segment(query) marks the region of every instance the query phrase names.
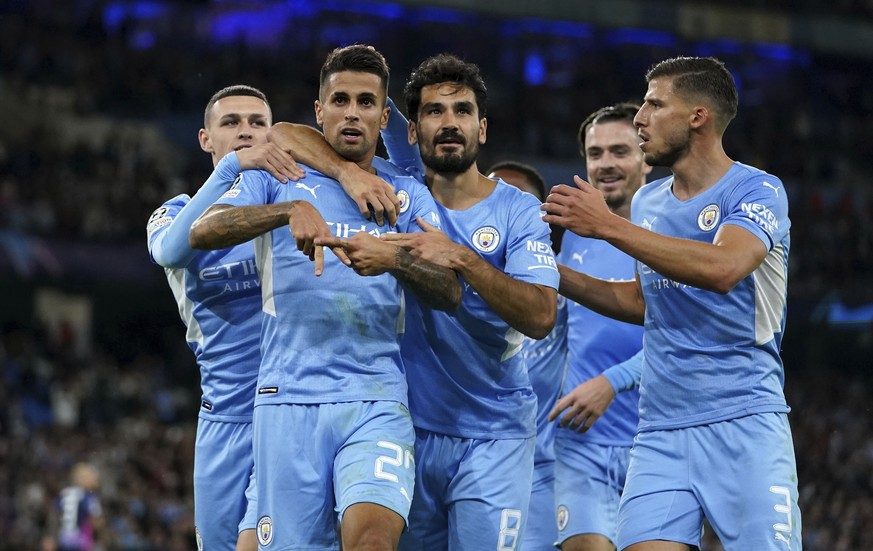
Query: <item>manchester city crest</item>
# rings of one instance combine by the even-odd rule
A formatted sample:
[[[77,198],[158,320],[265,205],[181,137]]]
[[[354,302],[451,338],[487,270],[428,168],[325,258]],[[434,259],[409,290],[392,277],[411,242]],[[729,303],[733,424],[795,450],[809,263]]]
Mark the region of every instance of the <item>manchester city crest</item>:
[[[405,190],[401,190],[397,193],[397,197],[400,203],[399,210],[400,213],[404,213],[408,210],[410,203],[410,198],[409,193]]]
[[[698,216],[698,227],[704,231],[710,231],[717,227],[720,217],[720,209],[718,205],[714,204],[710,204],[701,211]]]
[[[266,545],[270,544],[273,538],[273,531],[272,520],[270,516],[262,516],[257,523],[257,535],[260,545],[266,546]]]
[[[559,531],[563,531],[567,527],[569,520],[569,512],[568,508],[564,505],[560,505],[557,509],[556,518],[557,523],[557,527]]]
[[[496,249],[500,240],[500,235],[496,228],[489,226],[482,226],[473,233],[472,240],[474,247],[483,252],[491,252]]]

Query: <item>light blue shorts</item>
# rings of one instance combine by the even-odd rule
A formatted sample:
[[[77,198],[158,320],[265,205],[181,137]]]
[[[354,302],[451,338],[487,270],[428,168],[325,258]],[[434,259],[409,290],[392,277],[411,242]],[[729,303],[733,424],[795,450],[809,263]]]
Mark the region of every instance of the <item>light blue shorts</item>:
[[[452,437],[416,428],[416,476],[415,495],[409,517],[409,530],[402,535],[399,549],[405,551],[431,551],[437,549],[449,549],[453,551],[493,549],[507,551],[520,549],[531,493],[535,438],[498,440],[483,440]]]
[[[194,477],[194,499],[196,532],[199,548],[207,550],[235,551],[238,532],[246,528],[254,528],[254,508],[247,525],[244,519],[247,513],[248,496],[257,501],[254,487],[249,488],[254,461],[252,443],[252,423],[213,421],[199,418],[195,446]]]
[[[781,413],[761,413],[726,421],[680,429],[642,432],[638,434],[632,449],[627,482],[620,506],[618,539],[620,549],[642,541],[665,540],[700,546],[704,515],[727,551],[792,551],[801,549],[801,518],[797,503],[798,487],[793,443],[786,415]]]
[[[381,401],[311,405],[273,404],[255,406],[254,437],[258,506],[257,534],[261,550],[331,550],[339,548],[336,528],[347,508],[355,503],[374,503],[394,511],[406,521],[414,489],[415,460],[413,455],[414,433],[411,419],[405,406],[397,402]]]
[[[557,542],[561,544],[571,537],[584,534],[600,534],[615,544],[617,531],[619,502],[626,478],[630,448],[619,446],[606,446],[565,438],[556,438],[555,499],[558,534]]]
[[[557,537],[557,531],[555,517],[555,461],[545,461],[534,465],[530,504],[521,551],[554,551]]]

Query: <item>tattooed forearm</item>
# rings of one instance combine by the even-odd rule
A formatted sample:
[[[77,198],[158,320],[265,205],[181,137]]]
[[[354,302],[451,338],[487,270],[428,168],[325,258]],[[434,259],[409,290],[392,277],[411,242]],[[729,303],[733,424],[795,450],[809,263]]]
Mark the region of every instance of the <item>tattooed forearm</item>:
[[[280,203],[271,205],[250,206],[236,207],[228,205],[215,205],[211,207],[192,225],[189,235],[189,242],[192,248],[199,249],[220,249],[246,242],[264,233],[288,224],[288,214],[290,203]]]
[[[424,305],[434,309],[450,311],[456,310],[461,303],[462,293],[461,287],[456,273],[451,269],[442,267],[432,263],[414,259],[405,249],[398,248],[395,259],[395,268],[390,273]]]

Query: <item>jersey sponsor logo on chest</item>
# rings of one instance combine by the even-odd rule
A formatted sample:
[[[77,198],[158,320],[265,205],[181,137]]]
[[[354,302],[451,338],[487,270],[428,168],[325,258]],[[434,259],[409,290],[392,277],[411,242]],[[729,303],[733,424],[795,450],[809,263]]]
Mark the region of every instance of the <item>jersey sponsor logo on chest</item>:
[[[202,268],[199,273],[199,278],[203,281],[213,281],[231,279],[244,278],[258,274],[254,258],[245,260],[212,266]]]
[[[326,222],[334,236],[341,238],[349,238],[360,232],[365,232],[377,237],[384,233],[395,233],[397,232],[383,230],[378,227],[374,227],[373,229],[368,229],[366,224],[360,224],[336,222]]]

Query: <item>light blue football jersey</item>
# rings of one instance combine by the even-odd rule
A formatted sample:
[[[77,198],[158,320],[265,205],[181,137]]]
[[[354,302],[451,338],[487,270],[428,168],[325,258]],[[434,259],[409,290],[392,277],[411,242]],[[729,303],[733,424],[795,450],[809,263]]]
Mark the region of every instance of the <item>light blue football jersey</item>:
[[[521,351],[523,335],[500,318],[472,287],[462,280],[463,296],[461,305],[456,312],[444,312],[421,307],[415,300],[408,300],[409,307],[407,329],[402,342],[410,390],[410,410],[416,426],[430,431],[463,438],[494,439],[527,438],[535,435],[536,400]],[[538,201],[535,197],[499,181],[491,195],[467,210],[450,210],[436,203],[443,229],[452,240],[471,248],[497,269],[521,281],[558,288],[559,276],[550,244],[549,227],[541,218]]]
[[[721,421],[759,412],[785,412],[789,410],[783,394],[784,369],[779,354],[785,323],[790,222],[785,188],[778,178],[748,165],[735,162],[722,179],[702,193],[686,201],[679,201],[672,192],[673,176],[643,186],[632,201],[632,222],[660,234],[711,243],[718,229],[725,224],[738,225],[754,234],[763,242],[769,252],[759,267],[724,295],[672,281],[639,262],[637,266],[646,303],[645,326],[645,359],[641,378],[640,430],[679,428]]]
[[[527,365],[532,388],[537,398],[535,465],[554,461],[555,455],[553,446],[556,429],[556,423],[548,421],[548,415],[560,396],[567,368],[568,352],[568,301],[559,294],[555,326],[547,337],[539,340],[525,337],[522,353]]]
[[[262,361],[255,404],[280,403],[309,404],[386,400],[407,403],[407,386],[399,349],[399,336],[404,326],[404,295],[398,281],[388,273],[370,277],[360,276],[339,261],[329,250],[325,251],[324,273],[316,278],[313,263],[299,251],[287,225],[255,238],[256,258],[262,281]],[[378,174],[394,186],[401,202],[397,226],[377,225],[374,221],[362,219],[358,207],[337,182],[306,166],[307,176],[293,184],[281,184],[265,171],[244,171],[237,185],[215,203],[239,206],[271,204],[297,200],[308,201],[319,211],[335,236],[349,238],[362,231],[378,236],[383,233],[421,231],[414,219],[419,216],[439,228],[435,204],[426,187],[413,178]]]
[[[599,314],[573,301],[569,301],[568,339],[569,363],[565,385],[567,392],[586,381],[601,374],[610,367],[626,360],[642,349],[643,327],[615,320]],[[558,261],[576,271],[609,281],[633,281],[635,277],[635,260],[605,241],[582,237],[568,231],[564,235]],[[586,432],[581,434],[571,430],[559,430],[556,437],[590,442],[605,446],[630,446],[637,431],[639,391],[634,390],[619,393],[601,418]]]
[[[261,317],[260,283],[257,272],[252,243],[246,243],[230,248],[212,251],[198,251],[185,268],[165,268],[168,281],[178,305],[180,316],[187,327],[186,340],[193,352],[200,370],[202,395],[200,417],[214,421],[237,422],[251,422],[260,357],[259,348]],[[179,195],[165,203],[151,215],[148,228],[149,253],[161,233],[168,230],[173,219],[190,200],[189,195]]]

